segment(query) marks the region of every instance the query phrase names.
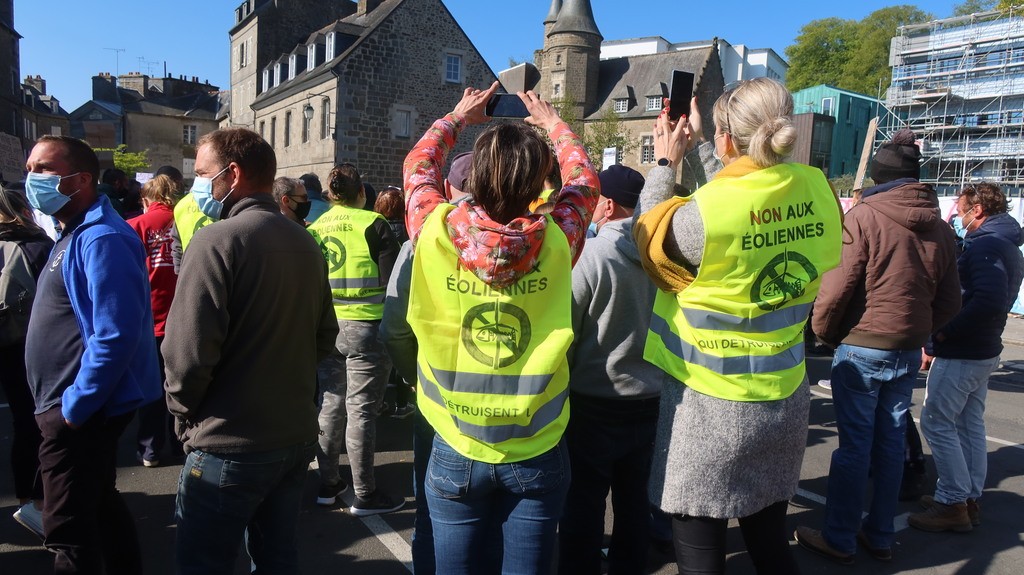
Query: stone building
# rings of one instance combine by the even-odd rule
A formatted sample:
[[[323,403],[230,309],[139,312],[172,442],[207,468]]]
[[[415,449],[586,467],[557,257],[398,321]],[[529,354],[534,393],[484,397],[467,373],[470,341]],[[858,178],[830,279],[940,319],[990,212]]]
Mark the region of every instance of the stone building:
[[[24,136],[22,116],[22,95],[20,63],[20,40],[22,36],[14,29],[14,0],[0,0],[0,72],[0,108],[0,132],[19,137]]]
[[[467,86],[487,86],[496,77],[441,0],[334,0],[322,3],[345,15],[321,25],[308,27],[302,37],[273,55],[261,51],[263,27],[259,22],[277,8],[266,4],[262,11],[242,17],[232,30],[232,47],[253,43],[258,64],[255,97],[250,105],[253,123],[247,123],[247,110],[235,110],[235,103],[245,98],[232,99],[231,122],[254,128],[275,148],[280,176],[297,176],[311,171],[324,179],[335,163],[350,162],[358,167],[366,181],[377,186],[401,183],[402,163],[409,150],[431,123],[453,109]],[[232,91],[246,92],[251,73],[232,75]],[[480,128],[470,128],[460,138],[459,149],[468,149]]]
[[[653,149],[652,125],[662,108],[663,98],[668,98],[673,69],[694,73],[694,92],[698,99],[704,122],[705,137],[710,140],[714,130],[710,110],[725,86],[718,42],[679,45],[674,50],[601,59],[602,39],[589,0],[553,0],[550,10],[544,21],[544,45],[534,53],[535,64],[542,74],[537,89],[542,98],[553,101],[561,101],[572,109],[572,115],[582,120],[584,133],[588,133],[609,113],[618,115],[620,132],[639,145],[627,155],[619,151],[617,162],[633,168],[645,175],[656,162]]]
[[[198,78],[172,77],[156,78],[137,72],[130,72],[117,77],[103,73],[93,77],[93,98],[71,113],[71,135],[86,141],[95,148],[113,148],[124,143],[131,152],[146,151],[152,169],[168,164],[179,168],[187,178],[194,177],[195,144],[202,135],[217,129],[219,115],[226,104],[226,95],[207,81],[200,82]]]
[[[40,75],[26,77],[22,86],[23,105],[22,109],[24,134],[22,138],[24,150],[30,150],[38,138],[44,135],[68,135],[70,131],[69,114],[62,108],[58,99],[47,93],[46,81]]]

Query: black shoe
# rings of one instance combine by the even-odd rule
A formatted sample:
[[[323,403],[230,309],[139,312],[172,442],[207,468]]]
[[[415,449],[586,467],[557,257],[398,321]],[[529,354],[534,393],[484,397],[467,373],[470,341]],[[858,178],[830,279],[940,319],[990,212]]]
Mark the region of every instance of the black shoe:
[[[321,484],[317,495],[316,504],[323,506],[334,506],[339,495],[348,489],[348,484],[340,480],[334,484]]]
[[[364,499],[357,495],[354,499],[353,503],[349,510],[352,515],[360,517],[392,512],[401,509],[404,505],[404,499],[396,498],[378,491],[375,491]]]

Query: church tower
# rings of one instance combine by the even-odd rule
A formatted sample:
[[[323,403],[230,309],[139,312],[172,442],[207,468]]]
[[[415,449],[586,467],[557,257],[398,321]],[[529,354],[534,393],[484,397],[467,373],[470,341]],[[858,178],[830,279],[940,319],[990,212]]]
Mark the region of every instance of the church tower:
[[[572,106],[572,115],[580,120],[595,111],[598,83],[600,48],[603,38],[595,22],[590,0],[553,0],[550,12],[545,20],[545,41],[538,67],[543,75],[540,83],[541,97],[553,101],[563,101]]]

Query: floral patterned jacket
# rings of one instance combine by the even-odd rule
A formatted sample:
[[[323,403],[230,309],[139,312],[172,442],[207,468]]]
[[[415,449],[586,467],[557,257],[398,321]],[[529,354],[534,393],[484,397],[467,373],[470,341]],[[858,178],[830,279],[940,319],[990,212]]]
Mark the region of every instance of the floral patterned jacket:
[[[470,200],[459,204],[447,216],[448,232],[459,254],[460,262],[486,284],[499,288],[513,284],[535,267],[548,221],[543,214],[525,214],[504,225],[494,221],[474,202]],[[564,188],[550,199],[556,203],[550,215],[567,237],[574,265],[585,243],[587,229],[600,194],[598,176],[579,138],[565,122],[555,126],[548,135],[554,143]],[[415,246],[424,223],[436,207],[445,203],[442,170],[447,156],[464,126],[464,118],[450,112],[431,126],[409,154],[404,162],[404,188],[407,192],[406,227]]]

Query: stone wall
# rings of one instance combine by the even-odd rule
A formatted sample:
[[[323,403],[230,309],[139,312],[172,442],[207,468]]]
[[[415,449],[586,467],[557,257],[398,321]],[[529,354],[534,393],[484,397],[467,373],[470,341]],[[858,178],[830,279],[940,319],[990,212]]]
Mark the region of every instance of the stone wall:
[[[163,165],[171,165],[184,172],[183,163],[184,158],[195,159],[195,145],[185,144],[183,136],[184,126],[188,124],[197,126],[196,141],[207,133],[218,128],[215,120],[189,118],[174,116],[162,116],[138,113],[128,113],[125,118],[125,141],[128,151],[135,152],[146,150],[152,171]]]
[[[277,157],[277,177],[296,177],[309,172],[315,173],[324,181],[334,164],[335,150],[335,140],[333,139],[337,82],[333,76],[327,76],[324,82],[261,109],[256,120],[255,131],[262,132],[263,138],[272,143]],[[314,114],[307,141],[303,142],[302,131],[304,118],[303,111],[307,103],[314,108]],[[326,137],[321,137],[324,101],[328,104],[328,127]],[[284,146],[285,121],[289,112],[291,113],[290,142],[288,146]],[[276,125],[273,143],[270,132],[272,123]]]
[[[239,23],[230,31],[231,39],[230,64],[232,99],[231,110],[231,125],[253,127],[254,116],[249,106],[261,90],[261,70],[285,53],[289,53],[298,45],[304,43],[313,32],[356,11],[356,3],[349,0],[278,0],[275,6],[268,6]],[[243,67],[239,67],[238,54],[239,46],[249,40],[249,63]]]
[[[455,107],[467,86],[485,87],[495,80],[494,75],[450,13],[439,0],[406,0],[339,65],[340,84],[337,106],[337,162],[350,162],[358,167],[366,181],[377,187],[401,184],[402,164],[410,149],[432,123]],[[462,56],[462,77],[459,83],[446,82],[444,76],[445,56],[450,53]],[[468,150],[482,128],[474,127],[464,131],[453,153]],[[408,136],[396,132],[396,113],[409,113],[411,124]]]

